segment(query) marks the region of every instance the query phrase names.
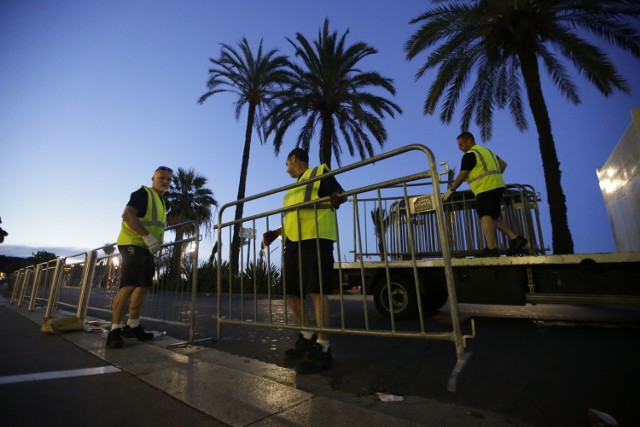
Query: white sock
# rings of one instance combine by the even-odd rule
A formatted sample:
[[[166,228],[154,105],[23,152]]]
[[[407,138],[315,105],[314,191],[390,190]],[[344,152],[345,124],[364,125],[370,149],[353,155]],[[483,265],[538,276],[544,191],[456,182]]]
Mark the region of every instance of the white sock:
[[[330,346],[330,344],[329,340],[317,340],[317,344],[321,345],[323,350],[321,351],[326,352],[327,352]]]
[[[128,319],[127,324],[129,327],[134,328],[139,326],[140,322],[140,320],[138,319]]]
[[[116,329],[121,329],[121,324],[112,323],[111,328],[112,331]]]
[[[313,338],[314,333],[310,331],[302,331],[300,332],[305,339],[310,340]]]

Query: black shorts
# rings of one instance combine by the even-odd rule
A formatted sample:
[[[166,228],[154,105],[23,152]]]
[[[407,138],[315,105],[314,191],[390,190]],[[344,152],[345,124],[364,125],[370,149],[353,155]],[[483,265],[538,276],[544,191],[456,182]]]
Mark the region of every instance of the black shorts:
[[[505,187],[499,188],[476,194],[476,210],[479,217],[490,216],[494,219],[501,217],[501,209],[502,197]]]
[[[144,287],[148,287],[152,286],[155,272],[155,263],[154,256],[145,248],[134,245],[117,245],[122,258],[121,266],[120,287],[127,286]]]
[[[287,242],[284,251],[284,270],[283,274],[285,283],[286,294],[301,296],[301,285],[300,280],[302,280],[302,289],[303,295],[310,293],[315,293],[319,294],[321,289],[323,294],[332,294],[335,290],[335,273],[333,267],[334,262],[333,251],[333,241],[325,239],[312,239],[299,242]],[[320,270],[318,267],[318,243],[320,248]],[[322,287],[319,275],[319,270],[322,274]]]

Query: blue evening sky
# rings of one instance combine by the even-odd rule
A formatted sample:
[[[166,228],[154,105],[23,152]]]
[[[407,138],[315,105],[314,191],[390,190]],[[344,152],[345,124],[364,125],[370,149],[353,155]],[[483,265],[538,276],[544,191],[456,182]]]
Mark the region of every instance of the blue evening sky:
[[[221,205],[235,200],[245,131],[246,111],[236,122],[232,94],[218,94],[201,106],[196,101],[206,90],[210,57],[218,57],[221,43],[235,45],[244,36],[255,49],[262,38],[265,46],[291,55],[292,49],[285,37],[294,38],[297,31],[313,41],[326,17],[339,35],[349,28],[348,43],[364,41],[380,52],[359,64],[362,70],[373,70],[393,79],[398,93],[393,100],[405,111],[400,117],[384,120],[389,136],[385,150],[416,143],[427,145],[439,160],[459,169],[460,156],[455,139],[460,130],[458,120],[446,127],[436,117],[422,115],[422,107],[433,73],[416,82],[414,76],[425,57],[407,63],[402,46],[417,27],[407,23],[432,6],[428,0],[332,0],[316,1],[292,0],[185,0],[87,1],[73,0],[3,0],[0,4],[0,214],[8,236],[0,248],[0,254],[24,256],[39,250],[49,250],[64,256],[115,241],[120,227],[120,216],[131,192],[149,181],[157,165],[194,169],[209,179],[208,185]],[[576,107],[563,98],[547,80],[543,84],[563,174],[562,182],[567,198],[569,221],[577,252],[607,252],[615,249],[596,174],[630,123],[630,109],[640,107],[639,61],[606,47],[619,71],[629,84],[633,94],[602,97],[583,76],[571,70],[583,102]],[[487,145],[507,161],[506,182],[532,184],[543,197],[541,211],[546,245],[552,244],[537,132],[529,113],[530,130],[520,134],[506,111],[496,112],[493,138]],[[286,153],[295,145],[296,132],[289,132],[282,154],[276,157],[269,142],[262,147],[254,136],[247,185],[247,196],[291,183],[284,166]],[[345,188],[374,182],[378,177],[363,175],[361,182],[341,182]],[[358,161],[344,152],[343,165]],[[203,241],[203,249],[212,247],[210,237]],[[317,145],[310,155],[317,160]],[[384,165],[379,165],[379,174],[384,175]]]

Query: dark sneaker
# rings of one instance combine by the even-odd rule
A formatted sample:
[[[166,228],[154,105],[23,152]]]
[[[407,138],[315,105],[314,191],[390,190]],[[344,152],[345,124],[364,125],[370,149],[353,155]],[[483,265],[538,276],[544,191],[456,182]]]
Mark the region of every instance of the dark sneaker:
[[[517,253],[527,245],[527,239],[522,236],[517,236],[517,237],[509,241],[509,254],[513,254]]]
[[[487,248],[485,248],[475,257],[499,257],[500,253],[498,249],[496,248],[491,249]]]
[[[141,341],[148,341],[153,339],[154,335],[151,333],[145,332],[143,327],[140,325],[132,329],[129,325],[126,325],[123,330],[122,335],[126,338],[135,338]]]
[[[296,372],[301,375],[314,373],[331,368],[333,363],[330,347],[326,352],[322,351],[322,346],[316,343],[315,342],[312,349],[304,360],[298,363],[295,367]]]
[[[302,334],[298,333],[298,339],[295,344],[294,348],[286,350],[285,353],[285,360],[295,360],[303,358],[307,352],[311,351],[317,339],[317,335],[314,333],[312,339],[306,339]]]
[[[111,330],[108,334],[106,344],[106,348],[114,349],[117,348],[122,348],[123,346],[122,328],[117,328],[119,329]]]

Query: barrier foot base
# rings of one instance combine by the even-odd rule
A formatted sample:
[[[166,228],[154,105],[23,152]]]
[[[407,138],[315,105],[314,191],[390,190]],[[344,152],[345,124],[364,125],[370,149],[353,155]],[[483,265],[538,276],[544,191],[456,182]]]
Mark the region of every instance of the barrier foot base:
[[[456,392],[457,379],[468,360],[471,358],[472,354],[471,352],[465,352],[462,360],[458,360],[452,372],[447,385],[447,390],[450,392]]]

